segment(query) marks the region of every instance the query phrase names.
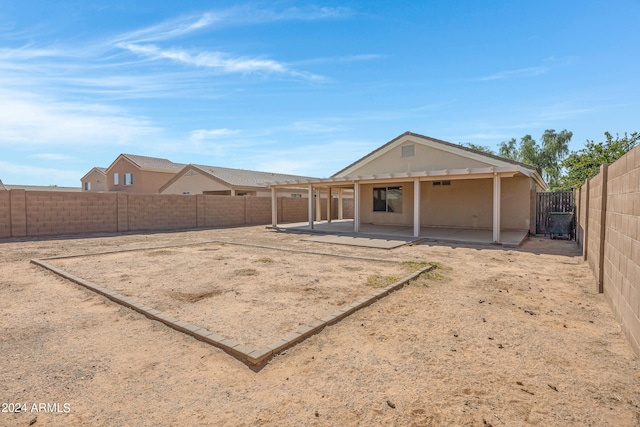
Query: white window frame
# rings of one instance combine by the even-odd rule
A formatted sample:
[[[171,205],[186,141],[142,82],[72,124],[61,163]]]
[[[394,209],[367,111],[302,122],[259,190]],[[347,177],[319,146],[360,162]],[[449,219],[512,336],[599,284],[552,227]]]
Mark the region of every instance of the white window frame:
[[[126,186],[130,186],[134,185],[133,174],[134,173],[124,173],[124,185]]]
[[[119,173],[114,173],[113,177],[114,185],[119,185]]]

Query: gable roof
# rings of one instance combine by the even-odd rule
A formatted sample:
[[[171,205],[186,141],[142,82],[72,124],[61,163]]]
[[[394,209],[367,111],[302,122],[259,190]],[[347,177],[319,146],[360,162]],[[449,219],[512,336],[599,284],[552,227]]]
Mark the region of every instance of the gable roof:
[[[176,173],[182,169],[185,165],[184,164],[176,163],[164,158],[160,158],[122,153],[119,155],[113,163],[108,167],[106,171],[112,168],[120,159],[124,158],[136,166],[141,170],[159,172],[171,172]]]
[[[192,164],[188,164],[170,180],[166,184],[161,187],[159,191],[162,192],[181,177],[191,170],[195,171],[201,174],[231,187],[238,187],[245,188],[249,187],[256,188],[266,188],[269,183],[276,181],[282,181],[316,179],[310,177],[286,174],[267,172],[222,167]]]
[[[94,167],[81,178],[81,182],[82,181],[89,175],[94,172],[94,171],[106,176],[106,170],[108,169],[101,167]]]
[[[486,162],[495,166],[504,166],[508,164],[512,164],[527,169],[532,172],[537,172],[536,168],[530,165],[460,145],[407,131],[385,144],[379,147],[370,153],[357,160],[331,176],[332,178],[339,177],[348,176],[352,170],[359,168],[389,151],[391,149],[409,140],[426,145],[465,157]]]
[[[0,191],[5,190],[6,190],[6,189],[3,183],[2,182],[1,178],[0,180]]]

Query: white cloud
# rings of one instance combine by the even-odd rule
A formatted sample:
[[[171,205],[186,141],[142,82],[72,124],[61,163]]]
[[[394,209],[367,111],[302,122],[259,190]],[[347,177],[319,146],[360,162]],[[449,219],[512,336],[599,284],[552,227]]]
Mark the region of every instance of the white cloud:
[[[141,29],[120,35],[113,40],[113,44],[133,42],[133,43],[152,42],[177,38],[188,34],[215,26],[220,27],[237,26],[260,23],[265,23],[289,20],[305,20],[338,19],[352,15],[351,9],[340,7],[336,8],[326,7],[307,7],[303,8],[295,7],[282,10],[266,9],[257,8],[251,5],[245,5],[226,9],[185,16],[163,22]]]
[[[230,55],[220,52],[201,52],[194,54],[178,49],[168,49],[164,50],[154,45],[145,45],[127,44],[119,46],[133,53],[149,57],[152,59],[168,59],[188,65],[211,68],[216,68],[229,73],[237,72],[246,73],[259,71],[280,73],[288,71],[286,67],[282,64],[272,60],[255,58],[239,57],[230,57]]]
[[[67,155],[56,153],[39,153],[31,156],[32,158],[41,159],[49,161],[65,161],[73,159],[73,158]]]
[[[219,13],[210,12],[202,14],[193,15],[170,20],[148,27],[138,30],[122,34],[113,40],[113,44],[125,43],[131,41],[138,43],[166,40],[182,36],[197,31],[202,30],[216,23],[221,22],[225,18],[226,12]]]
[[[190,139],[194,141],[201,141],[211,139],[219,139],[217,138],[238,134],[242,132],[241,130],[235,130],[222,128],[220,129],[215,129],[207,130],[201,129],[190,132]]]
[[[314,75],[310,73],[292,70],[287,67],[284,63],[269,59],[246,57],[234,57],[229,54],[221,52],[211,52],[205,51],[194,53],[179,49],[163,49],[154,45],[143,45],[128,43],[130,44],[119,44],[118,47],[128,50],[132,53],[147,57],[153,60],[166,59],[187,65],[214,69],[226,73],[257,73],[255,72],[287,74],[293,77],[298,77],[313,80],[319,80],[324,79],[320,76]]]
[[[544,74],[549,70],[545,67],[529,67],[524,69],[511,70],[499,72],[485,77],[481,77],[475,80],[482,81],[487,81],[503,79],[509,78],[513,78],[534,77],[539,75]]]
[[[0,145],[20,143],[30,145],[51,144],[63,146],[78,145],[88,146],[106,144],[124,144],[143,137],[147,138],[161,130],[148,123],[145,119],[129,116],[120,111],[103,105],[62,102],[25,92],[7,91],[0,90],[0,123]]]
[[[35,167],[27,165],[0,161],[0,170],[2,170],[4,177],[9,177],[2,181],[10,185],[16,185],[25,184],[29,182],[42,182],[43,179],[51,184],[62,182],[77,182],[79,187],[79,180],[86,172],[75,170]],[[18,181],[13,180],[18,179]]]

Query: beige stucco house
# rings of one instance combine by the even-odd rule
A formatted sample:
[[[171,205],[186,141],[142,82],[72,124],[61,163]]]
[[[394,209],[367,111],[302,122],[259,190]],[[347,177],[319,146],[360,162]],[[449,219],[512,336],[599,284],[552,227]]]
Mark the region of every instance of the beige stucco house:
[[[108,191],[106,168],[98,167],[93,167],[87,174],[81,178],[82,191],[88,191],[95,192]]]
[[[112,164],[105,170],[107,185],[107,191],[115,191],[131,193],[159,193],[160,188],[172,178],[185,166],[184,164],[174,163],[167,159],[128,154],[120,154]]]
[[[276,181],[304,180],[313,179],[309,177],[276,173],[201,165],[190,164],[185,166],[158,190],[163,194],[199,194],[245,196],[271,196],[271,190],[267,188],[268,183]],[[290,188],[282,192],[280,196],[298,197],[302,198],[307,196],[306,188]]]
[[[290,186],[306,186],[309,194],[320,192],[331,194],[352,190],[355,196],[353,230],[358,233],[362,224],[409,226],[413,228],[413,236],[419,237],[422,227],[458,228],[476,230],[492,230],[493,242],[499,243],[502,230],[530,231],[535,234],[535,192],[546,190],[546,185],[539,173],[534,167],[455,144],[410,132],[406,132],[326,179],[296,180],[272,183],[272,196],[274,201],[279,191]],[[273,226],[277,225],[277,204],[273,202]],[[313,207],[310,200],[309,207],[310,228],[313,228]]]

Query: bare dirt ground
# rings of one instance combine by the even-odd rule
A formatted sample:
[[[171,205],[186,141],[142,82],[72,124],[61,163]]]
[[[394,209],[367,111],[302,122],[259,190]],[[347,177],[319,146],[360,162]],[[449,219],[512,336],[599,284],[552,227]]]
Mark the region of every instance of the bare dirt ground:
[[[329,315],[371,293],[375,289],[367,283],[377,284],[387,277],[388,285],[401,279],[412,272],[410,267],[398,262],[372,258],[355,258],[286,250],[212,242],[204,244],[125,252],[51,260],[49,263],[70,273],[124,295],[180,320],[186,321],[258,350],[274,342],[304,325]]]
[[[385,250],[331,245],[302,241],[305,236],[276,233],[260,227],[169,233],[0,242],[0,402],[26,404],[27,413],[0,413],[0,425],[87,426],[242,425],[479,425],[505,426],[524,425],[640,425],[640,361],[632,352],[602,296],[595,292],[594,278],[572,242],[532,238],[517,250],[491,246],[427,244]],[[341,321],[272,359],[257,373],[220,350],[171,329],[29,263],[34,258],[197,243],[218,240],[391,260],[439,262],[442,268]],[[316,275],[335,265],[303,259]],[[41,408],[57,403],[56,412],[32,410]],[[193,291],[174,289],[187,295],[202,291],[194,284]],[[247,320],[250,312],[236,318],[238,326]],[[146,260],[160,264],[161,255]],[[246,259],[256,251],[246,247]],[[147,281],[164,281],[162,274]],[[212,268],[209,275],[220,275]]]

